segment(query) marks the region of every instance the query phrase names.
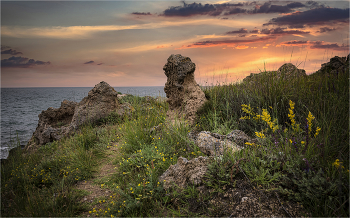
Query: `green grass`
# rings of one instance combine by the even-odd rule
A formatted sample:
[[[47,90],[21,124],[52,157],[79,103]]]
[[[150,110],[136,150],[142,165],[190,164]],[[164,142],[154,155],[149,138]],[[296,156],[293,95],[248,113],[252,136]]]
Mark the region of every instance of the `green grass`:
[[[224,193],[227,187],[236,187],[240,177],[247,176],[252,185],[267,193],[278,193],[283,201],[299,202],[311,216],[349,216],[349,82],[347,73],[335,75],[317,74],[293,80],[272,80],[269,74],[274,72],[264,72],[255,85],[247,83],[235,83],[204,88],[208,101],[198,112],[198,117],[193,127],[182,121],[172,125],[167,123],[166,118],[167,104],[143,97],[127,96],[123,98],[122,103],[129,103],[132,109],[129,114],[122,117],[114,113],[92,125],[87,125],[72,137],[44,145],[35,153],[25,155],[21,149],[17,149],[12,157],[1,166],[1,216],[62,216],[66,217],[80,216],[84,211],[96,216],[227,216],[221,207],[210,203],[213,198]],[[180,156],[190,159],[203,155],[187,136],[188,132],[202,130],[226,134],[238,128],[259,141],[254,144],[247,144],[247,148],[233,154],[225,153],[221,160],[218,159],[209,165],[203,185],[213,192],[200,194],[196,186],[190,185],[183,190],[175,189],[165,190],[157,179],[170,165],[175,164]],[[115,173],[98,181],[114,193],[109,199],[95,199],[104,201],[106,210],[100,210],[93,208],[92,204],[81,203],[84,192],[74,189],[74,185],[79,181],[92,179],[98,168],[98,164],[104,161],[112,143],[117,143],[119,154],[114,157],[113,163],[117,169]],[[314,119],[307,121],[310,111]],[[321,129],[315,137],[317,126]],[[291,102],[296,104],[292,110]],[[307,122],[311,127],[311,132],[307,126]],[[237,163],[242,171],[238,170]]]

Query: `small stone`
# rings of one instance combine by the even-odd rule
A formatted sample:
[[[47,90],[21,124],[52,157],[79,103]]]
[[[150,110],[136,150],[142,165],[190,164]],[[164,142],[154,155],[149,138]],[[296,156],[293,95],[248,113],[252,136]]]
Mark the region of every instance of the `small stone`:
[[[200,156],[191,160],[187,160],[186,158],[180,157],[175,165],[171,165],[159,178],[159,181],[163,183],[165,189],[169,189],[174,183],[181,189],[185,188],[189,183],[196,185],[201,183],[204,176],[208,169],[207,165],[209,164],[211,160],[209,157],[204,157]]]
[[[248,199],[248,197],[243,197],[241,200],[242,203],[246,202]]]

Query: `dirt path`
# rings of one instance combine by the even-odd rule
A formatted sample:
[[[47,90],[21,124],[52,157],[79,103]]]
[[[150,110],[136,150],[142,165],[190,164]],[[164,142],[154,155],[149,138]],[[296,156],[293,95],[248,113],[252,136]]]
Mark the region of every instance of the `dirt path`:
[[[84,190],[90,193],[90,194],[84,197],[80,202],[89,203],[93,204],[90,210],[96,209],[96,211],[103,210],[105,205],[103,199],[108,199],[113,195],[112,191],[105,186],[103,182],[102,185],[99,181],[106,179],[116,171],[116,165],[113,165],[112,163],[118,153],[118,148],[115,143],[107,151],[107,156],[100,160],[100,167],[91,180],[79,181],[76,185],[76,189]],[[94,216],[93,213],[85,212],[80,215],[83,217],[89,217]]]

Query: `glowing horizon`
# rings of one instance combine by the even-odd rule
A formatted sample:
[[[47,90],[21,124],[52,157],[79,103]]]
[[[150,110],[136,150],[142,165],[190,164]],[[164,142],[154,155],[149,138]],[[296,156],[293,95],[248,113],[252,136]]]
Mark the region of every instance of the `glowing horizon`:
[[[114,87],[151,86],[162,86],[167,82],[162,68],[171,54],[179,54],[189,57],[196,65],[195,77],[198,83],[202,85],[219,81],[228,83],[241,80],[252,73],[258,73],[262,70],[272,71],[289,62],[310,74],[321,68],[321,64],[328,62],[331,57],[338,56],[343,57],[349,55],[349,1],[314,2],[264,1],[206,1],[185,3],[169,1],[147,2],[121,1],[99,2],[60,2],[50,1],[34,2],[2,1],[1,14],[2,21],[1,32],[2,41],[1,50],[1,87],[92,87],[101,81],[105,81]]]

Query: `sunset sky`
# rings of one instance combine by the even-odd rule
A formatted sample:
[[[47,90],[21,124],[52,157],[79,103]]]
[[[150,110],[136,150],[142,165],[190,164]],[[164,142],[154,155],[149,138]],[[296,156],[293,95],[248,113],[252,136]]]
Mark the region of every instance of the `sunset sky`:
[[[283,63],[291,62],[311,75],[333,56],[347,56],[349,52],[349,1],[166,1],[1,1],[1,87],[91,87],[103,80],[113,86],[163,86],[167,80],[162,67],[172,53],[189,57],[196,64],[195,79],[202,85],[241,80],[251,73],[257,73],[261,70],[277,70]]]

